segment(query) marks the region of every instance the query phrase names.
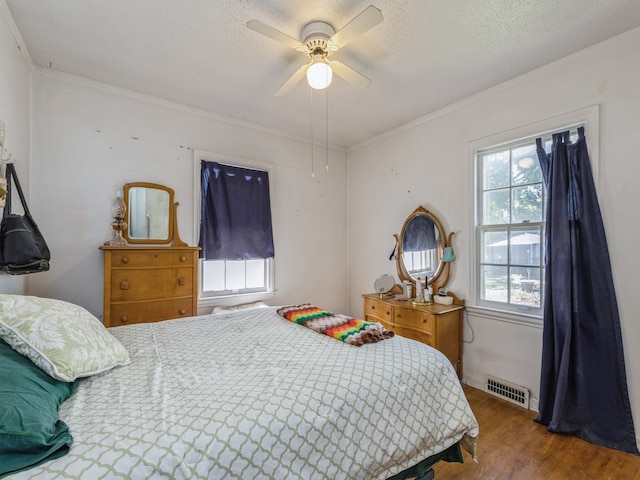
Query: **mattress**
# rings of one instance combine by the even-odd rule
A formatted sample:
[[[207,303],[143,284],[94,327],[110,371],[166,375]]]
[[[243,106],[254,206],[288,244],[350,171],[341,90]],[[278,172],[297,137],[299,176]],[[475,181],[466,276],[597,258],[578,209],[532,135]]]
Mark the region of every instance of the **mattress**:
[[[473,457],[479,428],[450,362],[437,350],[400,336],[357,347],[338,341],[281,318],[273,307],[113,328],[109,331],[120,340],[130,353],[131,364],[80,381],[75,393],[60,406],[60,418],[69,426],[74,442],[68,454],[37,467],[8,477],[14,479],[236,479],[259,478],[294,479],[386,479],[460,442]]]

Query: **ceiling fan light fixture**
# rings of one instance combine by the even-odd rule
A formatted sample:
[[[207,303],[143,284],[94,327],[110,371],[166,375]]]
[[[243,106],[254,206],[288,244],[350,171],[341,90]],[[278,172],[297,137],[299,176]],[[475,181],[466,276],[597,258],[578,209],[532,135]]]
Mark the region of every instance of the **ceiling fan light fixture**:
[[[330,65],[325,60],[323,55],[319,54],[313,56],[312,64],[308,68],[306,73],[309,86],[315,89],[325,89],[331,84],[333,72]]]

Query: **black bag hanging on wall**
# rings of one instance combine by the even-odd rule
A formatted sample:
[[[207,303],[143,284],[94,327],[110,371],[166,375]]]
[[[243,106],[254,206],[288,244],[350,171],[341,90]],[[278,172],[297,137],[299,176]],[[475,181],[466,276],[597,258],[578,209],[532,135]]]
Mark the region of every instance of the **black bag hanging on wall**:
[[[50,251],[43,237],[30,213],[26,202],[13,164],[9,163],[6,167],[7,190],[6,203],[0,225],[0,271],[13,275],[35,273],[49,270]],[[12,179],[14,180],[24,211],[24,215],[11,214],[11,207]]]

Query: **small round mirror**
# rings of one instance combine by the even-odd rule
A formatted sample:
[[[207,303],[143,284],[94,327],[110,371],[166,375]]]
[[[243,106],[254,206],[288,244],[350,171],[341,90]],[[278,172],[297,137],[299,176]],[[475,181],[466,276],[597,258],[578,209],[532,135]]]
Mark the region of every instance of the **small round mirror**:
[[[395,285],[395,281],[394,277],[388,274],[385,274],[380,277],[374,282],[374,287],[377,294],[383,295],[391,291]]]

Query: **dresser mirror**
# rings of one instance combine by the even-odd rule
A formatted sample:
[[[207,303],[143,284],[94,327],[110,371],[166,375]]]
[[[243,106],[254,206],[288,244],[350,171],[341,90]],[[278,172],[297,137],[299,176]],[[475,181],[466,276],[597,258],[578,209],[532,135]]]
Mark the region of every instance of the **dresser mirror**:
[[[450,246],[453,231],[447,235],[439,219],[424,207],[420,206],[405,219],[399,235],[395,234],[396,244],[396,264],[398,276],[401,282],[408,281],[414,284],[418,278],[427,279],[428,284],[433,286],[434,295],[446,285],[449,277],[451,262],[441,260],[446,248]]]
[[[124,232],[124,236],[129,244],[177,244],[182,244],[177,236],[176,209],[178,204],[174,202],[174,190],[166,186],[145,182],[126,183],[123,188],[123,194],[126,207],[126,217],[127,227]]]
[[[401,281],[407,281],[415,282],[417,278],[426,279],[431,283],[438,277],[443,267],[441,260],[444,249],[444,232],[440,221],[430,212],[421,206],[406,218],[399,236],[395,234],[397,245],[397,270]]]

